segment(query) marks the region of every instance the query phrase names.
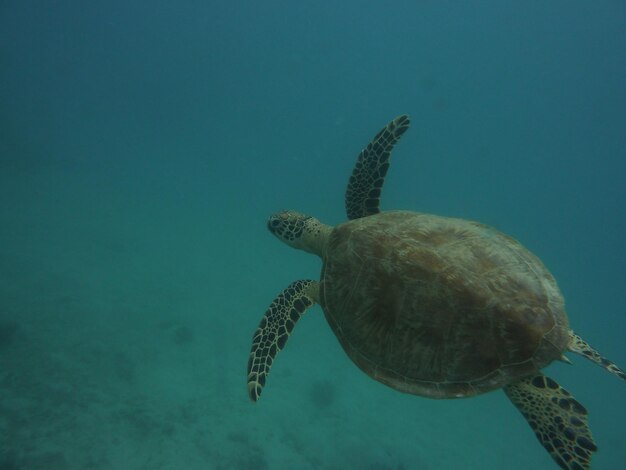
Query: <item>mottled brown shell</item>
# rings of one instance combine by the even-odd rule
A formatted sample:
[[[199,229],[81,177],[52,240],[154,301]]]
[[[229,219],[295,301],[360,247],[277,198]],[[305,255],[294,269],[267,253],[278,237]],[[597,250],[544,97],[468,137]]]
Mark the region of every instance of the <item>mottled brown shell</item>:
[[[553,277],[538,258],[513,239],[487,226],[469,221],[403,211],[393,211],[353,220],[336,227],[331,234],[324,260],[320,296],[320,301],[328,321],[349,357],[371,377],[403,392],[438,398],[470,396],[497,388],[534,372],[560,357],[568,342],[568,322],[562,296]]]

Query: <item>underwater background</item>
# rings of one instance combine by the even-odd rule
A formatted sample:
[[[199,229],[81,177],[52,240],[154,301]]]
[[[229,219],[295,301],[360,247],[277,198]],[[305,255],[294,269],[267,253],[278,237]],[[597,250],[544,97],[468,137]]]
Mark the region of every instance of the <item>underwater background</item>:
[[[501,390],[464,400],[432,400],[399,393],[367,377],[348,360],[317,306],[304,315],[274,366],[259,403],[251,404],[246,393],[246,368],[252,335],[272,298],[293,280],[319,277],[321,263],[316,257],[285,247],[266,230],[267,216],[287,207],[309,213],[332,225],[345,221],[343,193],[356,156],[382,126],[399,114],[410,113],[413,125],[395,149],[382,200],[382,209],[407,209],[483,221],[515,237],[543,259],[560,284],[573,328],[607,357],[626,367],[626,248],[626,4],[622,1],[267,1],[18,1],[0,4],[0,469],[552,469],[557,467]],[[626,384],[584,359],[570,354],[574,367],[555,362],[546,371],[587,407],[599,451],[594,458],[595,469],[619,469],[626,463]]]

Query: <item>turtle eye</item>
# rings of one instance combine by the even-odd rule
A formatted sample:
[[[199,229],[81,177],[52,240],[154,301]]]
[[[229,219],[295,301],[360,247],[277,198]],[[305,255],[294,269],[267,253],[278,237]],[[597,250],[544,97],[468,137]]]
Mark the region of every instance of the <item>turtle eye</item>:
[[[268,225],[268,229],[273,233],[278,229],[281,224],[281,222],[278,218],[274,217],[272,217],[268,222],[267,227]]]

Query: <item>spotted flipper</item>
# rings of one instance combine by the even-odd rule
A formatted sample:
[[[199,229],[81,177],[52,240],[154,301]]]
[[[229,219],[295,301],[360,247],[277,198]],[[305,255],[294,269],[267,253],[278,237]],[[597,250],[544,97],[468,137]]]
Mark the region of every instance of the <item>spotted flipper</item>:
[[[588,426],[586,409],[555,381],[541,374],[537,374],[504,387],[506,394],[527,420],[539,440],[553,458],[563,469],[574,470],[589,469],[592,455],[597,449]]]
[[[392,149],[404,132],[409,128],[410,121],[407,115],[401,115],[389,123],[382,129],[359,155],[347,187],[345,201],[348,219],[355,219],[379,213],[380,194],[389,165],[389,160]]]
[[[248,365],[248,393],[251,400],[255,403],[259,398],[273,362],[278,352],[283,349],[296,323],[308,308],[313,305],[318,297],[319,282],[310,280],[300,280],[292,283],[276,297],[265,313],[253,337],[251,350]]]
[[[614,363],[604,357],[597,351],[588,344],[579,336],[572,332],[570,332],[571,340],[568,349],[573,352],[581,355],[604,368],[610,372],[625,380],[626,380],[626,373],[622,370]]]

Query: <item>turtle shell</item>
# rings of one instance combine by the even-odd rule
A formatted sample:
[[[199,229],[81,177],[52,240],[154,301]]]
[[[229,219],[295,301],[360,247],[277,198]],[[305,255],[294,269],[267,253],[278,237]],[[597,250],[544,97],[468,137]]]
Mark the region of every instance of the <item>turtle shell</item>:
[[[535,372],[561,356],[569,341],[569,327],[562,296],[553,277],[538,258],[513,239],[485,225],[464,220],[403,211],[392,211],[349,221],[336,227],[331,234],[325,254],[321,281],[320,302],[330,325],[349,357],[365,372],[373,378],[403,392],[438,398],[465,397],[495,389]]]

